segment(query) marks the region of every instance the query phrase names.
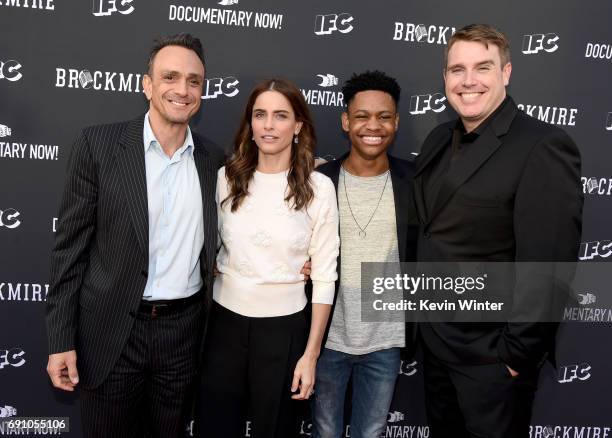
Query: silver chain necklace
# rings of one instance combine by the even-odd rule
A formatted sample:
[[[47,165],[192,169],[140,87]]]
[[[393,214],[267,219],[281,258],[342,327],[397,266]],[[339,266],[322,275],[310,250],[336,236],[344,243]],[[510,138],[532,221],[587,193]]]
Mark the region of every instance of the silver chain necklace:
[[[343,184],[345,192],[346,201],[351,215],[355,223],[359,229],[359,237],[363,239],[367,237],[366,229],[370,223],[379,207],[383,195],[385,191],[390,172],[387,169],[387,173],[384,185],[377,204],[368,221],[364,227],[361,227],[354,214],[350,204],[347,187],[346,186],[346,176],[347,170],[342,165],[343,173]]]

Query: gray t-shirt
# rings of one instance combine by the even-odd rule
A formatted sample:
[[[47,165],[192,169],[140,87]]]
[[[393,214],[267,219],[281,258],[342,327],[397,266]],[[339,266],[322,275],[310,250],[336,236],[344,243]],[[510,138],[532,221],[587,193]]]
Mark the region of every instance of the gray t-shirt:
[[[405,324],[396,322],[361,322],[361,262],[384,262],[399,263],[395,208],[392,183],[389,171],[375,177],[360,177],[352,175],[341,168],[338,185],[338,197],[340,220],[341,258],[340,286],[328,337],[325,347],[350,354],[365,354],[393,347],[403,347],[405,343]],[[360,227],[366,231],[360,234]],[[386,275],[393,274],[386,271]],[[376,209],[379,199],[380,203]]]

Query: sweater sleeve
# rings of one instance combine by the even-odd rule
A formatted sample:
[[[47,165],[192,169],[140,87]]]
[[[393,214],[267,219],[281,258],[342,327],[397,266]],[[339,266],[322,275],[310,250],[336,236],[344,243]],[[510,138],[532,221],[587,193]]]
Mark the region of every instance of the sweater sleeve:
[[[337,278],[337,259],[339,252],[339,222],[337,202],[334,185],[328,177],[314,172],[312,177],[316,178],[315,195],[318,209],[315,211],[313,231],[308,252],[312,262],[311,279],[313,284],[312,303],[333,304],[335,285]]]

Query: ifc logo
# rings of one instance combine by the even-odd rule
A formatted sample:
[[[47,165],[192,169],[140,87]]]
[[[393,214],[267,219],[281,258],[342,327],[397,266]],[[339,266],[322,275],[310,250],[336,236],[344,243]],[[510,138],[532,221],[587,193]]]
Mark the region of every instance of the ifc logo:
[[[133,0],[93,0],[93,5],[92,14],[95,16],[109,16],[115,12],[125,15],[130,14],[135,10],[131,4]]]
[[[0,369],[2,369],[8,365],[14,367],[20,367],[27,362],[23,357],[26,353],[24,351],[18,348],[14,348],[9,350],[0,350]]]
[[[4,210],[0,210],[0,228],[5,227],[3,228],[13,229],[18,227],[21,223],[20,219],[16,219],[20,216],[19,212],[12,208],[9,208]]]
[[[351,32],[354,28],[352,24],[354,17],[347,13],[342,13],[336,14],[317,15],[315,21],[315,26],[314,33],[317,35],[328,35],[334,32],[339,32],[345,34]]]
[[[6,61],[0,61],[0,79],[5,79],[9,81],[13,82],[17,81],[21,79],[23,75],[19,71],[22,66],[18,61],[14,60],[8,60]]]

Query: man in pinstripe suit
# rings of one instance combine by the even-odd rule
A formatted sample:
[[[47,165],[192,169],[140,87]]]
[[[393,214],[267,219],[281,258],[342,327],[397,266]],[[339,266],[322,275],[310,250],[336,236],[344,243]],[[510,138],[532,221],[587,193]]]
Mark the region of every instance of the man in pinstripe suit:
[[[177,437],[183,433],[190,391],[194,384],[206,317],[211,301],[213,262],[216,250],[215,181],[222,157],[209,142],[189,130],[188,121],[199,109],[205,72],[201,42],[188,33],[157,40],[150,56],[148,73],[143,80],[143,88],[150,103],[148,113],[132,121],[86,128],[73,146],[51,262],[51,286],[47,299],[47,321],[50,353],[47,369],[54,386],[69,391],[79,386],[84,434],[88,437],[129,437],[136,436]]]

